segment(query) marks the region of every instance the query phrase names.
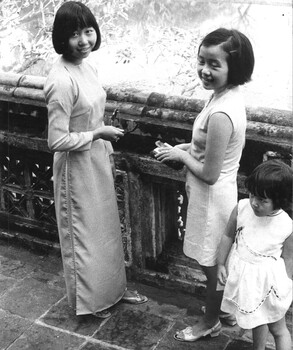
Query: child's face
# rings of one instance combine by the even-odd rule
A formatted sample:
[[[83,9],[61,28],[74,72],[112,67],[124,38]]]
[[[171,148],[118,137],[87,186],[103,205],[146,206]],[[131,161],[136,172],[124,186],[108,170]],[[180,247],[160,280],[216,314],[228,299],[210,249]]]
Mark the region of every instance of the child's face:
[[[270,216],[268,215],[273,215],[276,211],[274,208],[273,202],[272,200],[268,198],[264,198],[259,196],[253,195],[251,192],[249,195],[250,203],[255,215],[259,217]]]
[[[217,93],[221,92],[227,87],[228,83],[228,72],[227,53],[222,49],[221,45],[208,46],[210,47],[201,46],[198,55],[198,60],[197,69],[198,75],[202,82],[204,88],[208,90],[213,90]]]
[[[68,43],[69,53],[65,57],[75,64],[80,64],[83,59],[89,56],[96,43],[97,37],[97,33],[93,27],[84,28],[76,30],[71,36]]]

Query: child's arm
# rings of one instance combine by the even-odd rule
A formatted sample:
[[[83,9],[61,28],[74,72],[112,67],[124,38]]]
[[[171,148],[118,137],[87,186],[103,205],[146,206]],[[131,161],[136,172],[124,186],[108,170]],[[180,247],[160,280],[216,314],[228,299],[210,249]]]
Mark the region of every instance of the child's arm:
[[[238,205],[233,210],[230,216],[226,229],[225,233],[222,237],[219,247],[218,260],[217,258],[218,266],[218,279],[220,284],[223,285],[226,283],[227,275],[227,271],[225,265],[227,258],[234,240],[235,236],[237,220]]]
[[[284,260],[287,273],[289,278],[292,279],[293,275],[293,233],[291,233],[291,235],[285,240],[283,248],[282,256]]]

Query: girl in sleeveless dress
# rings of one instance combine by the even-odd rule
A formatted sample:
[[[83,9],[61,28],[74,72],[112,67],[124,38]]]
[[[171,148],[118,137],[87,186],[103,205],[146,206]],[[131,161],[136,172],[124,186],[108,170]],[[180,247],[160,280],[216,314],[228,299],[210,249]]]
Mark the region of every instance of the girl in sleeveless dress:
[[[242,33],[233,29],[220,28],[206,35],[199,47],[197,57],[198,62],[197,72],[204,88],[212,92],[211,97],[201,112],[194,121],[191,142],[177,145],[173,147],[159,147],[156,157],[161,162],[178,161],[184,164],[187,170],[186,179],[186,190],[188,201],[186,228],[184,239],[183,251],[188,257],[197,261],[205,273],[207,281],[205,313],[192,327],[188,327],[174,335],[176,340],[191,342],[207,335],[217,336],[221,330],[220,309],[222,293],[216,291],[217,281],[217,252],[220,241],[231,213],[237,202],[237,174],[242,151],[245,143],[246,115],[244,99],[240,85],[250,81],[254,66],[254,56],[252,46],[248,38]]]
[[[231,215],[226,232],[221,241],[218,260],[218,278],[220,287],[225,285],[221,309],[226,312],[235,314],[239,326],[245,329],[252,329],[253,335],[254,350],[264,350],[266,345],[267,331],[271,332],[274,337],[276,345],[276,350],[291,350],[291,337],[285,322],[285,315],[292,302],[293,247],[292,220],[288,214],[292,214],[291,209],[293,172],[291,168],[278,159],[265,162],[258,166],[246,180],[245,184],[249,192],[249,198],[240,200]]]

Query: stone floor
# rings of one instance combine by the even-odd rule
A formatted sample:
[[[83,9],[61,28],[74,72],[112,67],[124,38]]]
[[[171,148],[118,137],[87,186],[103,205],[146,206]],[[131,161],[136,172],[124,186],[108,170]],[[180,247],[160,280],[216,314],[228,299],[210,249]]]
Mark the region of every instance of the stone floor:
[[[65,292],[61,259],[59,254],[30,249],[0,239],[0,349],[15,350],[108,350],[112,349],[121,350],[167,350],[171,349],[182,350],[186,349],[209,350],[247,350],[252,348],[250,332],[244,332],[237,326],[233,327],[223,326],[221,334],[215,338],[208,338],[192,343],[181,343],[173,339],[174,333],[187,325],[193,324],[199,315],[203,302],[190,295],[168,290],[164,290],[151,286],[129,282],[129,288],[134,288],[149,297],[149,303],[135,306],[121,303],[112,308],[112,317],[105,320],[100,320],[92,316],[77,316],[68,308]],[[268,343],[268,349],[273,349],[272,343]]]

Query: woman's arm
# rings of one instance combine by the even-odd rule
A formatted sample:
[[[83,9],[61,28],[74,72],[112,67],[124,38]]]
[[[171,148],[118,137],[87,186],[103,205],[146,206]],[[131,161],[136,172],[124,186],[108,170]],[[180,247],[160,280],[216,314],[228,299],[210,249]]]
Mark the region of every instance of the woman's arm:
[[[218,264],[218,279],[220,284],[224,285],[226,282],[227,276],[227,272],[225,264],[235,238],[235,234],[237,225],[237,218],[238,206],[236,206],[233,210],[230,216],[224,235],[223,235],[219,246],[217,262]]]
[[[72,114],[75,101],[77,88],[69,76],[61,70],[57,70],[52,76],[49,75],[44,87],[44,93],[48,111],[48,145],[50,150],[54,151],[73,151],[71,150],[81,151],[88,150],[91,146],[93,135],[92,131],[76,132],[71,132],[69,129],[70,119]]]
[[[285,240],[283,248],[282,256],[284,260],[288,277],[291,279],[292,279],[293,275],[293,233],[291,233],[291,235]]]
[[[220,175],[226,151],[233,129],[232,123],[229,117],[223,113],[215,113],[209,119],[206,148],[204,164],[197,160],[189,153],[177,147],[169,148],[163,148],[156,158],[160,161],[175,160],[183,162],[194,175],[210,185],[215,184]]]

